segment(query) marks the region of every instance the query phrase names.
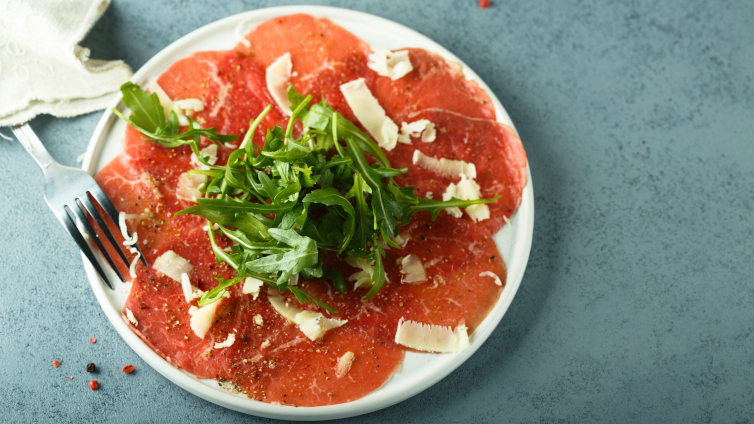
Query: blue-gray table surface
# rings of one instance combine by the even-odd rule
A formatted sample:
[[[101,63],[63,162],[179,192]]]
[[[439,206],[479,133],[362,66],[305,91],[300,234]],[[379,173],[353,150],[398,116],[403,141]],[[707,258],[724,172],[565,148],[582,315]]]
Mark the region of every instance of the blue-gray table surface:
[[[532,253],[521,287],[505,317],[486,343],[467,363],[430,389],[395,406],[343,422],[746,422],[754,418],[754,216],[754,1],[592,1],[496,0],[484,11],[475,0],[370,1],[311,2],[365,11],[403,24],[446,46],[476,71],[503,103],[522,137],[533,176],[536,213]],[[0,183],[5,194],[0,210],[0,284],[4,290],[0,306],[0,421],[27,422],[269,422],[225,409],[191,395],[153,371],[126,344],[108,323],[88,284],[77,249],[47,207],[41,193],[42,173],[17,142],[0,139]],[[256,1],[115,1],[83,42],[97,59],[123,59],[137,71],[151,56],[193,29],[240,12],[290,2]],[[85,149],[102,112],[66,119],[39,116],[30,123],[55,158],[71,166]],[[100,390],[88,390],[87,362],[97,363]],[[127,377],[119,368],[133,363],[138,371]],[[63,362],[59,369],[52,368],[53,358]]]

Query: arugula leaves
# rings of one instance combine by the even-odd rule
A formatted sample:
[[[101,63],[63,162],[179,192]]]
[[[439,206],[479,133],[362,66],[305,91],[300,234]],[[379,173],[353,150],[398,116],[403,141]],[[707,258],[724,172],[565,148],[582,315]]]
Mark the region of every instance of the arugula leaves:
[[[136,129],[147,138],[159,142],[166,147],[174,148],[186,144],[190,145],[198,157],[200,157],[198,145],[201,135],[215,142],[224,143],[231,142],[237,139],[237,135],[218,135],[215,128],[203,129],[196,122],[189,118],[190,125],[187,131],[180,133],[177,113],[170,111],[169,119],[165,118],[164,110],[156,93],[149,94],[136,84],[127,81],[120,88],[123,95],[122,102],[133,112],[130,117],[126,117],[116,109],[112,109],[113,113]]]
[[[235,135],[219,135],[214,128],[202,129],[196,121],[190,120],[189,128],[181,133],[175,111],[166,119],[156,94],[150,94],[131,82],[122,85],[123,100],[133,113],[129,118],[113,111],[147,138],[170,148],[188,144],[208,169],[189,171],[207,176],[207,181],[200,189],[205,197],[196,199],[198,204],[175,214],[193,214],[207,218],[209,240],[218,263],[224,262],[237,271],[237,276],[229,280],[218,278],[219,284],[202,297],[198,304],[207,305],[222,298],[229,287],[249,277],[257,278],[281,292],[289,291],[301,302],[313,302],[331,312],[336,311],[292,283],[292,277],[299,274],[305,278],[328,278],[338,291],[346,292],[344,276],[322,266],[321,253],[328,251],[364,259],[373,267],[371,287],[363,298],[371,298],[382,288],[386,280],[383,262],[385,255],[384,245],[400,248],[392,239],[399,235],[399,226],[407,224],[415,212],[428,211],[434,220],[439,212],[449,207],[463,207],[496,201],[492,199],[435,201],[416,197],[413,187],[400,187],[392,178],[405,173],[406,169],[392,169],[383,151],[363,132],[324,102],[310,105],[311,96],[303,96],[290,85],[288,95],[293,113],[285,130],[278,126],[267,130],[262,149],[252,143],[255,130],[272,107],[268,106],[260,115],[252,119],[239,148],[231,154],[225,166],[209,165],[199,152],[199,141],[204,137],[216,143],[224,143],[237,139]],[[220,248],[215,240],[220,234],[235,242],[229,252]],[[296,119],[301,121],[304,132],[296,138],[291,134]],[[371,155],[376,162],[370,165],[365,154]]]

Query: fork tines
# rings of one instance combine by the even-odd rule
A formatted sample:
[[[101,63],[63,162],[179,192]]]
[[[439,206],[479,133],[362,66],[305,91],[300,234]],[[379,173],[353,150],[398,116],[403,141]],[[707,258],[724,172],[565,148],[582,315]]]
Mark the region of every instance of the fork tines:
[[[123,262],[128,267],[130,263],[121,245],[117,242],[91,199],[92,198],[100,205],[110,219],[117,225],[119,221],[118,213],[106,195],[97,187],[87,192],[87,195],[77,197],[74,204],[70,203],[65,205],[66,216],[59,218],[104,282],[113,290],[113,285],[96,259],[90,247],[86,241],[85,236],[91,239],[121,281],[125,280],[102,243],[97,232],[86,217],[86,212],[93,218],[100,230],[104,234]],[[146,266],[146,261],[137,246],[133,246],[138,252],[142,262]],[[130,239],[131,235],[127,230],[127,234]],[[84,230],[83,235],[80,229]]]
[[[46,201],[57,217],[75,241],[101,278],[112,290],[114,287],[97,260],[87,239],[91,239],[121,281],[125,281],[104,246],[98,233],[88,219],[87,214],[92,218],[126,266],[130,265],[122,246],[116,241],[95,205],[97,203],[119,229],[119,214],[105,193],[90,174],[83,170],[61,165],[52,158],[28,123],[10,127],[26,151],[32,156],[45,173],[44,195]],[[146,267],[147,261],[135,245],[128,249],[137,253]],[[131,235],[126,228],[125,235],[130,239]]]

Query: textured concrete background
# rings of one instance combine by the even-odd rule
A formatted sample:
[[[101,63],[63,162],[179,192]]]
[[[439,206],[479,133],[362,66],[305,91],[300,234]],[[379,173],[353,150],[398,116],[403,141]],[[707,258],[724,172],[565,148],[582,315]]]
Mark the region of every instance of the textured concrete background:
[[[334,1],[320,3],[360,10],[400,22],[432,38],[459,56],[487,82],[514,120],[528,152],[536,193],[535,233],[529,267],[513,305],[489,340],[466,364],[432,388],[394,407],[343,422],[746,422],[754,418],[754,260],[754,91],[754,1],[496,1],[485,11],[472,0],[393,0],[376,2]],[[18,143],[0,139],[0,182],[7,200],[0,204],[0,286],[4,292],[0,306],[0,413],[4,422],[269,422],[223,409],[187,393],[157,374],[139,359],[109,325],[90,289],[76,248],[43,202],[40,171]],[[136,69],[171,42],[200,26],[235,13],[290,2],[116,0],[84,42],[94,58],[123,59]],[[69,119],[37,118],[31,123],[55,158],[70,166],[85,149],[101,113]],[[101,390],[88,390],[87,362],[98,364]],[[119,369],[130,362],[136,366],[136,373],[126,376]],[[63,362],[57,370],[51,366],[53,358]]]

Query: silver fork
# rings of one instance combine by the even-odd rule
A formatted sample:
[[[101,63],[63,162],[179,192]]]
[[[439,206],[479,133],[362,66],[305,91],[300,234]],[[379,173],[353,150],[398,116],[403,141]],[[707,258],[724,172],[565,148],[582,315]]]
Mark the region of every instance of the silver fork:
[[[93,240],[99,250],[121,281],[125,281],[105,249],[98,235],[86,217],[88,212],[127,266],[129,262],[120,245],[116,241],[91,200],[90,196],[100,205],[112,221],[117,225],[119,221],[117,211],[107,196],[92,177],[84,170],[61,165],[52,158],[28,124],[24,124],[10,128],[22,145],[32,156],[45,173],[44,198],[58,219],[73,238],[101,278],[111,289],[115,288],[96,259],[92,249],[85,238]],[[139,251],[142,262],[146,267],[147,263]]]

